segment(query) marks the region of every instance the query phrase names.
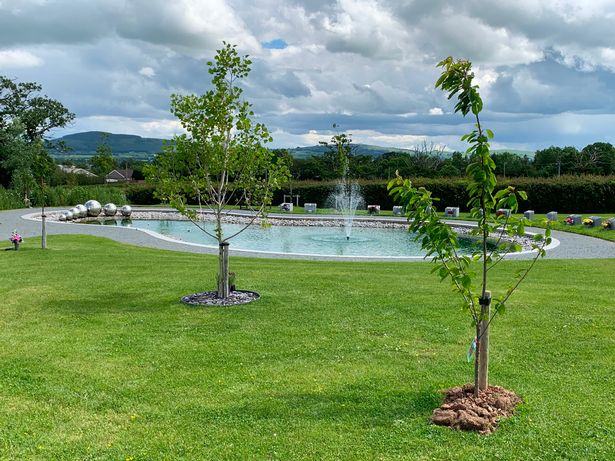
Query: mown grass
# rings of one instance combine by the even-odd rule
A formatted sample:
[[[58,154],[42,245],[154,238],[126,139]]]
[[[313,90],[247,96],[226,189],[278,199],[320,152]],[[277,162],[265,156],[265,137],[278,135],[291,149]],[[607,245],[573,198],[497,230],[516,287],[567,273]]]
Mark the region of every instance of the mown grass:
[[[473,331],[446,284],[436,282],[427,263],[342,263],[231,258],[239,287],[260,291],[262,299],[247,306],[227,308],[188,308],[177,301],[184,294],[213,288],[216,262],[213,257],[130,247],[99,238],[80,236],[49,236],[49,251],[40,251],[32,238],[17,252],[0,252],[1,323],[0,346],[0,459],[78,460],[249,459],[441,459],[504,460],[615,459],[615,309],[613,304],[615,260],[542,261],[510,303],[508,312],[493,324],[491,381],[517,391],[526,401],[514,417],[503,422],[497,432],[487,437],[429,425],[430,411],[440,403],[440,390],[470,381],[473,369],[464,359]],[[504,262],[494,277],[500,283],[523,262]]]

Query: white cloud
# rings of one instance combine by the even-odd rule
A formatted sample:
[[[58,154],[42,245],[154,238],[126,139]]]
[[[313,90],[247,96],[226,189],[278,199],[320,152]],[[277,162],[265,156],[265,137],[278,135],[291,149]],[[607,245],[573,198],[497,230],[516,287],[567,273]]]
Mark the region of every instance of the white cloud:
[[[444,113],[441,107],[434,107],[429,109],[429,114],[432,115],[443,115]]]
[[[11,49],[7,50],[0,50],[0,68],[9,69],[27,68],[40,66],[44,63],[39,57],[28,51],[17,49]]]
[[[139,70],[139,74],[146,77],[151,78],[155,76],[156,74],[155,70],[152,68],[148,66],[144,67],[143,67]]]
[[[106,116],[91,116],[89,117],[82,117],[76,120],[75,124],[71,126],[70,133],[85,131],[102,131],[112,133],[126,133],[135,134],[144,137],[152,137],[168,139],[177,134],[185,132],[177,120],[169,119],[153,119],[147,120],[124,117]]]

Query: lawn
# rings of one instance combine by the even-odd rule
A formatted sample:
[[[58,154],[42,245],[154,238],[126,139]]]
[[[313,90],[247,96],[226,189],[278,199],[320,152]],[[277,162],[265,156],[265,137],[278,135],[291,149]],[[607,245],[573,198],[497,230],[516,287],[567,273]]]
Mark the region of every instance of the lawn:
[[[491,382],[513,389],[526,400],[513,418],[503,421],[497,432],[488,436],[459,432],[429,424],[430,413],[440,402],[440,390],[472,380],[472,366],[464,359],[473,331],[446,284],[438,283],[427,263],[340,263],[231,258],[239,288],[259,290],[263,299],[245,306],[229,308],[188,308],[177,301],[182,295],[214,287],[216,260],[210,256],[168,252],[126,246],[104,239],[82,236],[49,236],[49,251],[38,250],[32,238],[17,252],[1,252],[0,417],[0,459],[83,460],[319,459],[501,460],[615,460],[615,303],[615,260],[541,261],[492,328]],[[507,262],[500,264],[497,278],[522,266],[523,262]]]

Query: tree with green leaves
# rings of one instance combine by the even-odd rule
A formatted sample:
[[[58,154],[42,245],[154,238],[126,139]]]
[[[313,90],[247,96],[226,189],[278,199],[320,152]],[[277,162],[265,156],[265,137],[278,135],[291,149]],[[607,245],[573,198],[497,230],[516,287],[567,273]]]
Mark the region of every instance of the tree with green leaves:
[[[352,136],[349,134],[339,132],[335,135],[333,135],[330,142],[322,141],[318,143],[326,148],[322,156],[322,162],[326,165],[326,169],[331,172],[334,178],[342,178],[348,176],[350,169],[350,161],[353,155]],[[335,122],[332,127],[335,129],[340,128]]]
[[[449,279],[455,292],[461,296],[463,309],[470,314],[475,331],[474,395],[488,387],[489,327],[496,316],[504,311],[510,297],[524,279],[539,258],[545,255],[545,246],[552,242],[548,225],[544,236],[536,235],[532,247],[537,256],[524,268],[516,273],[512,283],[501,291],[492,301],[490,275],[509,251],[521,249],[517,239],[525,235],[525,227],[530,222],[514,215],[518,208],[518,200],[527,198],[525,193],[511,186],[496,192],[496,166],[491,157],[489,141],[493,136],[492,131],[483,127],[479,115],[484,107],[471,68],[471,62],[450,57],[437,64],[443,71],[435,86],[448,93],[448,99],[456,97],[455,112],[459,112],[465,117],[470,113],[475,122],[474,129],[460,139],[469,143],[466,153],[470,162],[466,170],[469,179],[468,192],[470,199],[468,203],[472,216],[479,221],[474,232],[479,238],[480,248],[469,255],[461,254],[457,234],[441,219],[436,207],[436,199],[423,187],[415,188],[409,180],[398,176],[388,184],[390,194],[403,204],[410,223],[409,227],[416,235],[427,255],[435,264],[434,270],[442,280]],[[509,213],[496,213],[499,208],[510,209]],[[495,239],[495,243],[490,249],[489,244],[490,239]],[[478,263],[480,270],[474,270]]]
[[[91,167],[93,173],[100,176],[104,176],[111,172],[116,167],[116,163],[113,154],[112,150],[107,141],[108,137],[108,133],[102,133],[100,141],[96,149],[96,154],[90,160]]]
[[[0,180],[5,187],[10,185],[18,190],[23,197],[26,205],[30,202],[30,194],[39,182],[34,173],[36,167],[35,163],[43,157],[46,163],[50,162],[49,156],[43,149],[43,142],[45,137],[51,129],[67,126],[74,118],[74,114],[69,111],[58,101],[41,94],[42,88],[38,83],[30,82],[17,82],[4,76],[0,76]]]
[[[287,157],[277,155],[263,145],[273,140],[265,124],[253,122],[254,115],[250,103],[244,100],[239,82],[249,75],[251,62],[248,56],[240,56],[236,47],[225,42],[223,47],[217,51],[214,61],[208,62],[213,88],[202,95],[171,95],[171,112],[178,118],[187,133],[175,137],[164,149],[147,171],[147,179],[156,184],[158,196],[167,201],[181,213],[189,218],[201,231],[217,240],[219,245],[219,264],[217,294],[219,298],[227,298],[229,294],[228,248],[230,240],[264,214],[267,206],[271,203],[273,192],[281,187],[290,176]],[[225,234],[223,223],[231,205],[241,204],[252,210],[251,220],[240,230],[230,235]],[[204,211],[214,215],[215,221],[214,229],[210,230],[203,222]],[[187,206],[192,199],[198,206],[198,210]]]

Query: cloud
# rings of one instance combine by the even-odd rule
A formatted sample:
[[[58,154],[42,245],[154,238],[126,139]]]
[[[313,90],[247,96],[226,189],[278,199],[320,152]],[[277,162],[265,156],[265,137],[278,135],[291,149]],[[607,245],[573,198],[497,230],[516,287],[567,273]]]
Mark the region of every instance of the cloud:
[[[39,57],[28,51],[16,49],[9,49],[7,50],[0,50],[0,68],[5,69],[15,69],[33,67],[41,66],[44,62]]]
[[[146,67],[142,67],[139,71],[139,74],[144,76],[150,78],[154,77],[156,74],[155,70],[151,67],[147,66]]]
[[[471,59],[485,105],[484,122],[495,131],[497,146],[538,146],[612,139],[608,123],[615,112],[615,4],[610,0],[577,1],[569,0],[470,0],[464,1],[326,0],[174,0],[94,0],[86,1],[0,0],[0,66],[20,81],[39,81],[49,96],[58,99],[78,115],[74,127],[155,134],[156,129],[161,137],[174,132],[169,106],[170,94],[203,93],[212,87],[205,62],[213,57],[223,40],[238,44],[239,53],[251,55],[253,71],[243,85],[245,98],[252,103],[258,120],[266,123],[276,138],[276,145],[303,144],[331,136],[331,126],[334,122],[366,143],[407,143],[426,137],[443,145],[462,147],[458,137],[472,128],[472,122],[452,113],[455,104],[433,86],[440,72],[435,63],[449,55]]]

